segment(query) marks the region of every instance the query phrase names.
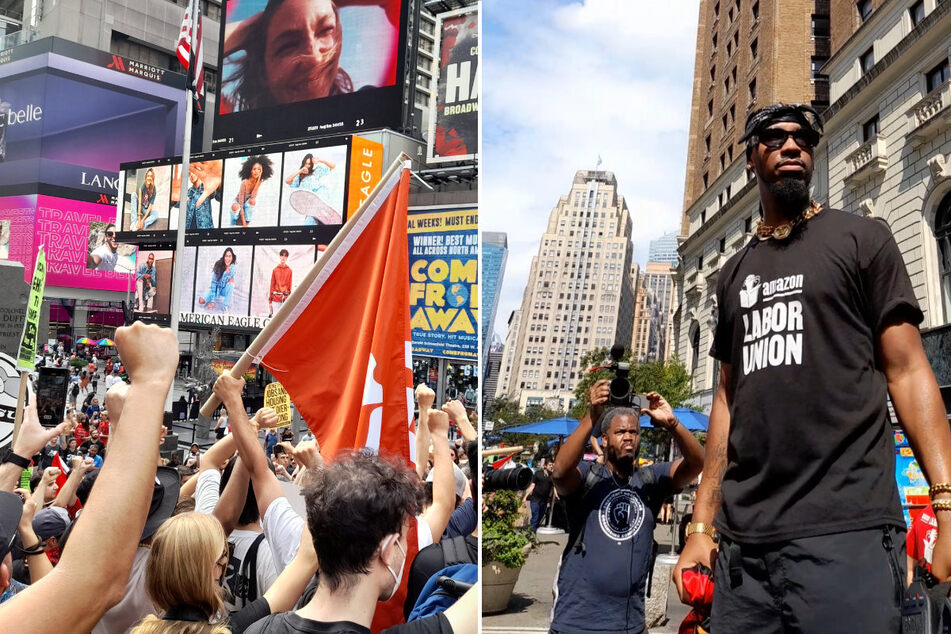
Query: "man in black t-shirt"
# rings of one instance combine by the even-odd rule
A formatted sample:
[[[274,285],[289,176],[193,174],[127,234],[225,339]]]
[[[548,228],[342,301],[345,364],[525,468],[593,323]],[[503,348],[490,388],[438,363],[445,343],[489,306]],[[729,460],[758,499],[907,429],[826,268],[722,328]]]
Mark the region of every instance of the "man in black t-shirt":
[[[531,510],[531,519],[530,524],[533,530],[537,530],[540,523],[544,518],[549,504],[553,487],[551,476],[553,467],[553,463],[549,461],[545,461],[540,469],[535,471],[532,482],[525,494],[525,499],[529,503]]]
[[[641,410],[617,406],[602,417],[603,407],[609,397],[609,381],[603,379],[590,388],[588,412],[557,454],[553,474],[554,487],[566,505],[570,533],[555,583],[555,602],[552,609],[551,631],[560,634],[589,634],[610,632],[639,633],[645,629],[644,606],[645,587],[652,560],[654,519],[664,499],[690,483],[700,471],[703,461],[703,450],[697,441],[675,417],[669,405],[658,393],[648,393],[649,408],[642,411],[652,419],[654,427],[667,429],[685,457],[672,463],[659,463],[638,469]],[[604,436],[605,465],[582,462],[584,449],[593,431],[593,421],[597,421],[599,434]]]
[[[316,590],[308,603],[296,611],[276,614],[259,621],[246,630],[247,634],[306,632],[344,634],[370,634],[370,627],[378,601],[388,601],[400,586],[404,569],[409,567],[406,557],[412,518],[420,511],[422,491],[417,476],[402,464],[395,464],[374,454],[354,453],[342,455],[327,468],[316,471],[304,490],[308,523],[320,567]],[[478,627],[478,588],[474,587],[446,611],[429,617],[383,630],[390,634],[475,634]]]
[[[711,628],[718,633],[805,631],[898,632],[904,579],[904,524],[895,481],[894,448],[886,404],[888,394],[936,497],[946,500],[951,488],[951,438],[938,388],[921,344],[917,326],[923,318],[897,246],[887,224],[821,206],[809,198],[814,151],[823,131],[818,114],[809,106],[776,104],[750,113],[746,125],[748,167],[756,173],[763,218],[751,242],[724,265],[717,282],[718,317],[711,353],[722,365],[711,415],[703,474],[684,550],[673,574],[683,601],[681,571],[700,563],[716,570]],[[951,512],[938,511],[939,534],[934,561],[942,561],[939,576],[951,576]],[[719,533],[719,551],[712,537]]]

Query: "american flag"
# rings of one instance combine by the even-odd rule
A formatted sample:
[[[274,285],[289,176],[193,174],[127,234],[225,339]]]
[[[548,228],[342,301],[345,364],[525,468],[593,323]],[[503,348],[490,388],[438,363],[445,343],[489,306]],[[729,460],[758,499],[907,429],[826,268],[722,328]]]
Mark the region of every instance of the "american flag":
[[[188,72],[186,83],[194,88],[199,107],[204,97],[204,72],[202,58],[202,26],[201,11],[196,0],[196,12],[194,30],[196,34],[194,47],[192,47],[192,28],[190,12],[187,7],[183,20],[176,52],[180,62]],[[194,66],[191,65],[194,59]]]

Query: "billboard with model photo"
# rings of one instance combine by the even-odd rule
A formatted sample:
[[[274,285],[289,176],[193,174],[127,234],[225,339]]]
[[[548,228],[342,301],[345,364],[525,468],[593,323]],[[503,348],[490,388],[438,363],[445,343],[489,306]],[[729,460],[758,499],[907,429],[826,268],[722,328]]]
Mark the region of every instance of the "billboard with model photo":
[[[170,302],[173,267],[174,251],[139,248],[136,260],[135,271],[134,301],[133,308],[134,312],[149,315],[170,315]]]
[[[272,317],[314,264],[316,248],[312,245],[267,245],[255,247],[254,260],[254,283],[252,289],[250,315],[260,317]]]
[[[478,65],[479,61],[478,34],[478,6],[473,6],[439,15],[437,19],[437,32],[439,36],[436,63],[435,99],[430,120],[428,140],[428,162],[432,163],[473,159],[476,155],[478,146],[478,110],[479,102]]]
[[[223,197],[225,210],[222,214],[221,227],[277,226],[280,200],[280,179],[282,156],[279,152],[275,153],[236,157],[225,160]]]
[[[213,147],[230,146],[381,127],[399,127],[402,115],[402,79],[405,67],[406,0],[230,0],[226,2],[220,42],[221,75]]]
[[[195,274],[195,299],[193,311],[197,313],[248,316],[251,278],[253,246],[247,245],[235,246],[199,246]]]
[[[131,171],[126,174],[122,231],[165,230],[169,229],[169,208],[171,177],[171,167],[166,165],[152,167]]]
[[[186,207],[186,230],[190,231],[220,228],[220,223],[222,194],[223,160],[197,160],[189,162],[189,178]],[[179,214],[179,201],[181,194],[181,163],[172,167],[172,181],[170,221],[170,228],[174,230],[178,228]]]
[[[347,146],[339,145],[286,152],[284,158],[281,222],[281,226],[304,225],[310,226],[342,224],[344,219],[344,198],[347,174]]]

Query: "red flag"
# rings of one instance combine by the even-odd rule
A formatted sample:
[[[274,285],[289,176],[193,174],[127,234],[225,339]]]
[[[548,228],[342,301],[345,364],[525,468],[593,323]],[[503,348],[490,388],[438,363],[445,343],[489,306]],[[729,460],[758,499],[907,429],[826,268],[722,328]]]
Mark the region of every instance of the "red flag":
[[[415,461],[409,296],[407,217],[410,170],[393,170],[359,214],[342,229],[335,249],[324,254],[315,280],[273,337],[263,345],[257,358],[280,381],[319,442],[324,459],[331,460],[343,449],[371,448],[386,456],[396,456],[413,465]],[[408,574],[404,574],[402,585],[392,600],[378,607],[373,625],[374,632],[402,621],[402,604],[405,599]],[[414,521],[410,530],[407,567],[418,550]]]
[[[63,488],[67,480],[70,469],[59,453],[55,453],[51,465],[53,467],[59,468],[61,473],[57,478],[56,482],[58,486],[58,491]],[[75,518],[76,513],[82,508],[82,505],[78,499],[74,505],[67,508],[68,514],[71,519]]]

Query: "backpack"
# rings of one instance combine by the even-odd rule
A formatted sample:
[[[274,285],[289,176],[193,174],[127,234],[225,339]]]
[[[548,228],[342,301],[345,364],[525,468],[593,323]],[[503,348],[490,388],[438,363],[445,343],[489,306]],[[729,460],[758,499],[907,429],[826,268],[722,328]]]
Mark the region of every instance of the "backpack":
[[[475,539],[470,536],[458,536],[451,538],[443,538],[437,543],[423,548],[417,555],[408,571],[407,596],[404,605],[403,614],[408,620],[426,591],[431,593],[434,589],[426,590],[432,580],[434,584],[440,575],[445,575],[445,570],[464,564],[472,564],[475,568],[478,563],[478,555],[470,552],[469,544],[476,544]]]
[[[431,576],[423,588],[407,621],[412,621],[442,612],[452,605],[478,581],[478,566],[473,563],[464,563],[446,567]]]

